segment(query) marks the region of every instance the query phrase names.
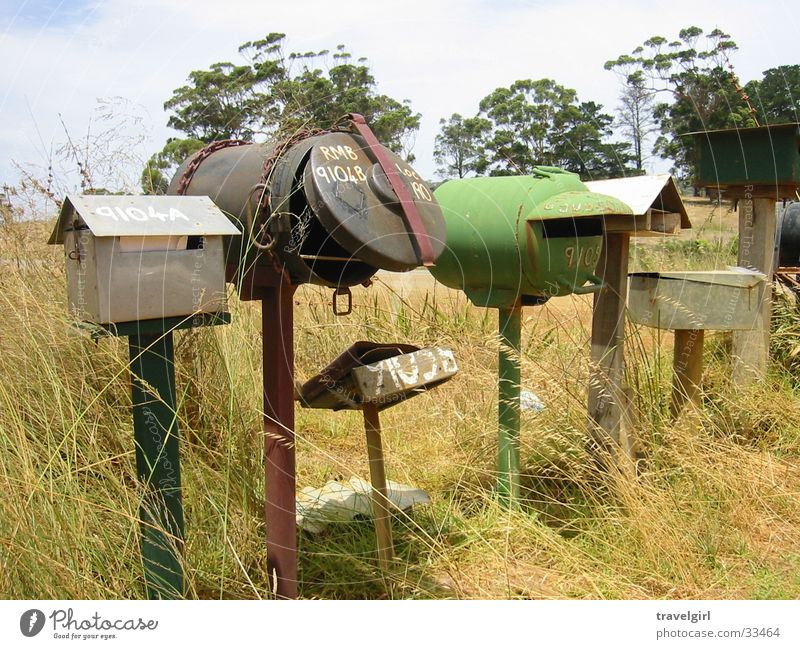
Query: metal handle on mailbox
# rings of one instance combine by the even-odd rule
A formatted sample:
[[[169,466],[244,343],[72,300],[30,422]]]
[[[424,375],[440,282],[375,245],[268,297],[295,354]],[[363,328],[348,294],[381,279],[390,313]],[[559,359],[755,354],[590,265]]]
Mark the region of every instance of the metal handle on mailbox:
[[[604,284],[602,279],[595,275],[589,275],[588,280],[592,283],[587,286],[581,286],[579,287],[575,286],[563,276],[560,276],[556,279],[559,284],[573,293],[579,295],[594,293],[598,292],[599,290],[603,288]]]

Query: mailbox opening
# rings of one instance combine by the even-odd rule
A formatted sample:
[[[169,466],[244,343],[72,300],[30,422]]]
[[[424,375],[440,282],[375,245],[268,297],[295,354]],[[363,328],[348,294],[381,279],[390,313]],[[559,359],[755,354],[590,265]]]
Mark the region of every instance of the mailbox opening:
[[[310,157],[310,150],[296,172],[289,203],[291,229],[289,241],[284,248],[284,252],[297,254],[301,262],[307,266],[310,272],[331,284],[339,286],[350,286],[363,283],[373,276],[378,269],[361,261],[342,247],[320,221],[317,214],[309,203],[304,180]]]
[[[553,238],[573,238],[602,236],[603,228],[602,217],[589,217],[575,218],[570,217],[566,218],[545,220],[542,221],[542,234],[544,239]]]

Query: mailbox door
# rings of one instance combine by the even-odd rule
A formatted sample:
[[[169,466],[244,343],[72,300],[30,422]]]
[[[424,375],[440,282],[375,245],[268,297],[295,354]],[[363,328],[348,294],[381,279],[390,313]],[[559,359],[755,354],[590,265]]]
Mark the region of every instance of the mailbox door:
[[[96,240],[99,304],[99,324],[116,323],[181,316],[197,313],[223,311],[226,305],[224,277],[224,264],[221,237],[209,237],[205,247],[198,249],[137,252],[121,252],[116,236]]]

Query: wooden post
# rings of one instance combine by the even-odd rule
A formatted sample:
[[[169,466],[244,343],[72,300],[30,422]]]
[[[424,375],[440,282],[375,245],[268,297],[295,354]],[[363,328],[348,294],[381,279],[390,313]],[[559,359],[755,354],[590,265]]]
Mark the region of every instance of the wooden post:
[[[382,448],[381,433],[378,409],[376,403],[364,402],[362,406],[364,419],[371,481],[372,485],[372,505],[374,522],[376,534],[378,559],[382,572],[387,573],[394,554],[388,494],[386,482],[384,458]]]
[[[629,401],[624,388],[624,357],[625,315],[630,234],[606,232],[597,270],[604,283],[603,288],[595,294],[592,325],[591,354],[592,368],[589,387],[589,412],[591,433],[598,446],[616,456],[618,452],[633,458],[635,451],[635,445],[628,419]]]
[[[678,328],[675,332],[675,341],[673,367],[674,371],[671,410],[673,418],[677,417],[686,402],[699,407],[700,403],[700,396],[699,387],[701,383],[703,367],[704,330],[700,329],[687,330]]]
[[[746,384],[766,376],[769,354],[769,338],[772,307],[771,291],[776,222],[775,205],[775,198],[753,198],[748,192],[738,203],[739,219],[739,243],[738,262],[739,266],[759,270],[767,275],[767,279],[759,290],[757,298],[760,302],[761,306],[752,330],[746,331],[734,331],[733,336],[733,378],[736,383]]]

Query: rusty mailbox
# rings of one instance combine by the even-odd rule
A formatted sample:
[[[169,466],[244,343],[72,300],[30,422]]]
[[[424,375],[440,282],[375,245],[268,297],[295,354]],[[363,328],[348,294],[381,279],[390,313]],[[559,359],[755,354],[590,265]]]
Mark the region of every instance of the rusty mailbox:
[[[283,599],[297,596],[294,413],[293,328],[293,295],[299,284],[310,283],[334,288],[333,310],[342,316],[351,310],[350,287],[368,282],[377,270],[406,271],[421,265],[431,266],[445,247],[445,226],[441,211],[428,186],[406,161],[380,144],[361,115],[352,114],[330,130],[308,129],[266,144],[247,143],[236,140],[213,143],[195,154],[180,167],[168,190],[172,194],[209,196],[241,229],[243,234],[226,237],[227,279],[236,284],[242,300],[262,300],[267,568],[275,594]],[[337,307],[337,296],[347,295],[346,306]]]

